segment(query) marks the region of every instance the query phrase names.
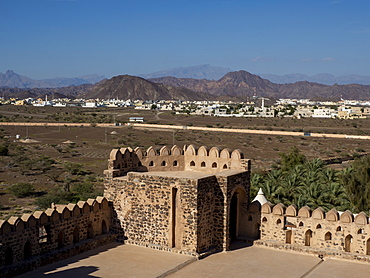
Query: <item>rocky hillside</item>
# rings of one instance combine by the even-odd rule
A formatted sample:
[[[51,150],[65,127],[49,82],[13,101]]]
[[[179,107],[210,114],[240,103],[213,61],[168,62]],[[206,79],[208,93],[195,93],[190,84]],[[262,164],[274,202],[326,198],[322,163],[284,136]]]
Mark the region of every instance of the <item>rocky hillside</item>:
[[[328,99],[340,99],[338,98],[366,100],[370,99],[370,85],[361,85],[357,84],[341,85],[336,84],[331,86],[310,82],[304,81],[287,84],[279,84],[273,83],[266,79],[264,79],[257,75],[252,74],[246,71],[229,72],[223,77],[217,81],[211,80],[167,77],[150,79],[151,81],[175,86],[187,88],[194,91],[208,93],[217,96],[252,96],[254,93],[258,96],[268,97],[277,99],[282,98],[306,98],[311,99],[315,98]]]
[[[182,67],[164,70],[148,74],[142,74],[138,76],[142,77],[146,79],[153,78],[157,78],[161,77],[170,76],[178,78],[187,78],[200,79],[217,80],[224,76],[227,73],[233,71],[228,68],[219,67],[215,67],[208,64],[203,64],[205,65],[200,65],[188,67]]]
[[[131,99],[154,100],[168,100],[172,99],[181,100],[200,100],[213,99],[214,97],[206,93],[197,93],[189,89],[178,86],[176,87],[166,84],[158,84],[139,77],[127,75],[120,75],[122,76],[117,76],[103,82],[92,90],[86,97],[87,98],[114,99],[112,98],[121,99]]]

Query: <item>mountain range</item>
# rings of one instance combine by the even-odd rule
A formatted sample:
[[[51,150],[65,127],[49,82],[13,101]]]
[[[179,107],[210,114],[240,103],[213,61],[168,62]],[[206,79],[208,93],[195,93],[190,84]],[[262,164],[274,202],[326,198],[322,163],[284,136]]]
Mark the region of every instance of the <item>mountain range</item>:
[[[341,85],[335,84],[331,86],[307,81],[302,81],[286,84],[280,84],[274,83],[257,75],[252,74],[246,71],[237,71],[235,72],[229,72],[217,81],[213,80],[167,77],[150,79],[151,82],[161,83],[177,87],[184,87],[196,92],[200,92],[218,96],[229,96],[238,97],[245,100],[249,96],[253,95],[272,98],[274,99],[285,98],[318,99],[338,99],[342,98],[349,99],[367,100],[370,99],[370,85],[351,84],[347,85]]]
[[[335,77],[335,76],[327,73],[323,73],[310,76],[304,74],[300,74],[296,73],[296,74],[277,75],[271,74],[258,74],[263,78],[267,79],[272,82],[280,84],[290,83],[294,83],[300,81],[305,81],[318,83],[328,85],[332,85],[337,84],[342,85],[349,84],[353,84],[370,85],[370,76],[350,75],[343,76],[339,77]]]
[[[305,81],[328,85],[340,84],[338,85],[353,84],[370,85],[370,76],[352,75],[348,75],[337,77],[331,74],[326,73],[322,73],[310,76],[308,75],[297,73],[282,75],[260,73],[259,76],[272,82],[280,84],[293,83],[301,81]],[[218,80],[228,73],[235,71],[231,69],[220,67],[215,67],[208,64],[194,66],[174,68],[155,72],[148,74],[140,74],[139,76],[147,79],[164,77],[169,76],[180,78],[207,79],[210,80]]]
[[[71,86],[75,86],[85,84],[94,84],[106,78],[104,77],[106,76],[94,74],[79,77],[71,78],[56,78],[39,80],[35,80],[18,74],[11,70],[7,70],[5,74],[0,73],[0,87],[19,88],[57,88]]]
[[[305,81],[283,84],[274,83],[257,75],[252,74],[246,71],[237,71],[235,72],[228,72],[224,76],[217,80],[186,78],[166,77],[146,79],[139,77],[128,75],[122,75],[114,77],[110,79],[104,79],[95,84],[87,84],[57,88],[35,88],[29,89],[4,87],[0,89],[0,93],[5,97],[16,97],[20,98],[45,96],[45,94],[61,97],[77,98],[124,99],[131,99],[154,100],[164,99],[189,100],[227,100],[244,101],[253,96],[263,97],[267,97],[271,99],[288,98],[319,99],[337,100],[341,98],[347,99],[370,100],[370,85],[353,84],[343,85],[327,85]],[[8,71],[5,75],[18,79],[17,75]],[[21,79],[25,85],[29,84],[27,79]]]

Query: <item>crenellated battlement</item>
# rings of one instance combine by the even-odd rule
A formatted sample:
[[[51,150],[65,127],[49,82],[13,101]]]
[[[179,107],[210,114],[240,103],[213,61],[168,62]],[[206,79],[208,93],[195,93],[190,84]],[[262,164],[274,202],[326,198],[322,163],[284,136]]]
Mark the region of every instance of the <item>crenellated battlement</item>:
[[[52,208],[49,208],[44,211],[36,211],[32,214],[24,214],[20,217],[14,216],[11,217],[7,220],[0,220],[0,236],[4,236],[9,234],[13,232],[20,232],[26,229],[42,225],[52,224],[85,214],[90,213],[96,213],[100,210],[105,211],[109,210],[109,204],[106,198],[100,196],[95,199],[89,199],[86,201],[80,201],[76,204],[71,203],[67,205],[57,204],[56,205],[52,204]],[[108,218],[108,224],[110,222]]]
[[[250,170],[250,160],[244,158],[244,154],[238,149],[232,151],[228,149],[220,149],[216,147],[209,148],[202,146],[197,149],[192,145],[182,147],[182,149],[175,145],[170,148],[164,146],[157,151],[152,146],[145,150],[138,147],[134,149],[129,148],[113,149],[110,154],[108,162],[108,170],[105,170],[105,175],[110,178],[124,175],[128,172],[133,171],[139,172],[162,171],[194,171],[210,173],[215,173],[227,170]]]
[[[104,197],[98,197],[95,199],[89,199],[86,201],[80,201],[76,204],[69,204],[65,205],[57,204],[52,204],[52,206],[44,211],[37,211],[31,214],[24,214],[20,217],[13,216],[7,220],[0,220],[0,270],[11,275],[18,273],[10,271],[18,271],[42,265],[54,260],[50,257],[55,256],[55,261],[60,260],[61,257],[68,257],[80,252],[84,251],[113,240],[115,239],[109,232],[111,228],[112,218],[112,204]]]
[[[268,202],[261,207],[261,241],[268,245],[272,245],[282,247],[289,249],[298,249],[302,248],[307,251],[325,255],[336,256],[347,258],[360,257],[362,256],[362,260],[370,261],[370,230],[369,217],[363,212],[355,214],[348,210],[344,212],[339,212],[334,209],[326,212],[320,206],[313,211],[307,206],[303,207],[298,210],[297,206],[291,205],[287,208],[282,204],[278,204],[274,206]]]

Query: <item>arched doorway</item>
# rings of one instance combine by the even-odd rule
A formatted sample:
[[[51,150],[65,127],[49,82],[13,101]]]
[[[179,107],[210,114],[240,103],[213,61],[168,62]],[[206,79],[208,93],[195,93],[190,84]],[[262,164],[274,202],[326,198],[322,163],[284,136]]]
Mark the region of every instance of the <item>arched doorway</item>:
[[[236,240],[237,236],[252,236],[254,227],[253,226],[253,221],[241,221],[241,218],[247,220],[246,215],[242,216],[243,210],[241,209],[243,204],[247,201],[247,197],[244,188],[237,188],[233,194],[230,200],[229,207],[229,225],[228,229],[229,233],[229,242],[232,242]]]
[[[286,233],[286,242],[287,244],[291,244],[292,242],[292,230],[287,230]]]
[[[91,223],[89,223],[87,229],[87,238],[90,239],[94,237],[94,232],[93,227]]]
[[[254,238],[258,240],[259,238],[260,240],[260,224],[258,223],[257,222],[254,226]]]
[[[75,243],[79,242],[79,228],[76,226],[73,231],[73,243]]]
[[[7,265],[11,265],[13,262],[13,253],[12,248],[8,246],[5,251],[5,259],[4,263],[7,267]]]
[[[370,255],[370,238],[369,238],[366,243],[366,255]]]
[[[230,208],[230,215],[229,232],[229,236],[231,241],[233,241],[236,239],[237,233],[237,223],[238,205],[238,200],[237,193],[235,192],[231,199]]]
[[[60,231],[58,234],[58,248],[62,248],[64,245],[64,236],[63,231]]]
[[[306,231],[305,236],[305,246],[310,246],[311,244],[312,235],[312,231],[310,229]]]
[[[31,258],[32,256],[32,250],[31,243],[28,241],[27,240],[24,246],[24,258],[25,260]]]
[[[102,225],[101,223],[102,228],[101,226],[102,230],[102,234],[106,234],[107,232],[107,226],[105,220],[102,220]]]
[[[347,235],[345,239],[345,243],[344,250],[346,252],[351,252],[352,238],[354,238],[350,235]]]

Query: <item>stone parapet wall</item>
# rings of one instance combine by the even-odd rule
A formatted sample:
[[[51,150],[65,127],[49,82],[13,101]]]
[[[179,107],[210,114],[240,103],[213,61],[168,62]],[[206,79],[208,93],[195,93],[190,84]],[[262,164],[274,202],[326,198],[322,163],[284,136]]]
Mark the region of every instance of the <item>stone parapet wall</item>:
[[[250,170],[250,160],[244,158],[243,153],[239,150],[235,150],[231,151],[227,149],[220,150],[217,146],[210,149],[202,145],[198,150],[192,145],[186,146],[182,149],[175,145],[170,149],[164,146],[157,152],[152,146],[145,151],[139,147],[134,149],[129,148],[113,149],[110,154],[108,162],[108,169],[104,171],[105,175],[111,178],[124,175],[131,171],[139,172],[156,171],[197,171],[209,173],[215,173],[227,170]]]
[[[261,241],[267,243],[271,244],[275,247],[279,246],[285,249],[293,248],[294,249],[305,250],[305,252],[318,253],[337,257],[348,258],[367,258],[362,260],[370,260],[370,229],[369,218],[366,214],[362,212],[356,215],[349,211],[339,212],[333,209],[326,213],[323,209],[319,207],[313,211],[306,206],[298,210],[296,206],[292,205],[287,208],[282,204],[278,204],[273,207],[271,203],[267,203],[262,206],[261,213]]]
[[[85,240],[93,242],[96,237],[100,236],[99,241],[105,241],[101,239],[109,235],[112,219],[112,205],[103,197],[98,197],[95,199],[90,199],[86,201],[81,201],[76,204],[60,205],[56,205],[52,204],[52,207],[44,211],[37,211],[32,214],[24,214],[20,217],[11,217],[8,221],[0,220],[0,264],[1,268],[11,272],[14,267],[22,269],[21,265],[27,265],[32,261],[43,256],[47,257],[53,252],[53,258],[59,259],[57,253],[63,253],[65,249],[72,248]],[[35,267],[41,265],[38,263],[34,263]]]
[[[43,266],[57,262],[61,260],[67,259],[82,253],[105,245],[112,242],[116,241],[117,235],[110,233],[107,234],[99,235],[94,238],[90,239],[82,240],[79,242],[72,245],[68,245],[59,249],[44,253],[40,255],[34,256],[29,259],[25,260],[15,263],[10,266],[5,266],[1,267],[0,272],[0,277],[13,277],[29,271],[31,271]]]

